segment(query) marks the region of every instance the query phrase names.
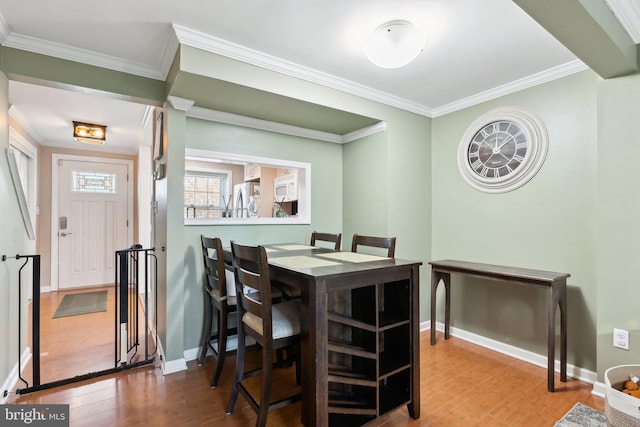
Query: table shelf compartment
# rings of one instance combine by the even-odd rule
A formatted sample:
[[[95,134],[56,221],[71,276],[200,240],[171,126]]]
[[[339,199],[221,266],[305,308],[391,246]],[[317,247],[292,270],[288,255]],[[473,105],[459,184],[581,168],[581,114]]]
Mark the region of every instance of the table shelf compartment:
[[[380,380],[379,389],[379,403],[378,408],[381,415],[409,403],[412,399],[410,387],[410,383],[411,369],[405,369],[395,374]]]
[[[411,334],[410,325],[407,323],[395,328],[386,330],[380,333],[379,356],[380,370],[379,375],[383,376],[393,371],[401,368],[405,366],[410,366],[411,362]]]
[[[350,418],[345,415],[358,416],[366,415],[375,417],[377,415],[376,402],[377,398],[376,387],[376,381],[372,381],[370,385],[364,386],[356,384],[343,384],[329,383],[329,400],[328,409],[330,414],[341,414],[346,416],[341,418],[344,422]],[[350,422],[345,425],[357,425]],[[342,424],[337,424],[331,423],[331,425],[344,425]]]

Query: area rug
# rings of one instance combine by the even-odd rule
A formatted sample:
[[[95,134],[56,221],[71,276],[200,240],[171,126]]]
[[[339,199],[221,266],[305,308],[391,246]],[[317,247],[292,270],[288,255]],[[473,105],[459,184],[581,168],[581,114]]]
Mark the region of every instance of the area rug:
[[[555,427],[602,427],[606,426],[606,419],[604,413],[594,409],[581,403],[576,403],[572,409],[563,416],[555,425]]]
[[[56,318],[79,315],[97,312],[106,311],[107,309],[107,293],[106,289],[101,291],[97,291],[73,294],[68,294],[64,296],[52,318]]]

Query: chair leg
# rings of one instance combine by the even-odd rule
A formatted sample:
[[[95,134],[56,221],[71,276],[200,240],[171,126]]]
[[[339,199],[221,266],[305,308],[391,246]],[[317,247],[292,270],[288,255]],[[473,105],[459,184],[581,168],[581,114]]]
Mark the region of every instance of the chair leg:
[[[223,306],[220,310],[216,310],[218,314],[218,352],[216,366],[211,381],[210,385],[213,389],[216,387],[224,364],[226,354],[227,334],[227,326],[228,310]]]
[[[204,332],[202,340],[201,347],[198,359],[198,366],[202,366],[204,363],[208,349],[209,341],[211,340],[212,318],[212,306],[208,292],[206,296],[207,302],[205,305],[204,328]]]
[[[227,414],[231,414],[238,396],[239,389],[237,384],[241,383],[244,372],[245,356],[245,334],[242,325],[239,323],[237,336],[238,346],[236,353],[236,366],[232,388],[231,395],[227,407]]]
[[[271,388],[273,365],[273,346],[269,342],[262,350],[262,388],[261,399],[256,426],[257,427],[265,427],[269,411],[269,407],[271,396]]]
[[[297,385],[301,385],[301,347],[299,344],[295,346],[296,355],[295,356],[295,367],[296,381]]]

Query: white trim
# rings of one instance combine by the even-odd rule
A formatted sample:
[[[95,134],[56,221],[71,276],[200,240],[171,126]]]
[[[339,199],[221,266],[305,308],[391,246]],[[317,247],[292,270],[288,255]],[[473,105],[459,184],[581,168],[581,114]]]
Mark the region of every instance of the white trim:
[[[199,107],[193,107],[186,113],[187,117],[229,124],[256,129],[317,140],[336,143],[342,143],[343,139],[341,135],[304,128],[271,121],[263,120]]]
[[[607,4],[635,44],[640,44],[640,8],[636,1],[622,0],[605,0]]]
[[[20,374],[23,372],[19,371],[19,366],[24,370],[30,360],[32,355],[30,347],[26,347],[20,358],[20,365],[16,363],[7,377],[2,387],[0,397],[0,404],[4,404],[7,402],[9,395],[17,385],[19,378]]]
[[[37,223],[38,207],[37,203],[38,197],[38,178],[39,174],[38,153],[38,149],[33,144],[14,128],[10,125],[9,130],[9,145],[24,154],[29,158],[27,168],[27,178],[26,203],[34,234],[33,235],[35,241],[37,228],[35,228]],[[10,108],[9,112],[14,111],[16,109]],[[21,126],[23,124],[18,122]]]
[[[488,349],[540,367],[547,368],[547,357],[530,351],[526,350],[470,332],[451,326],[450,331],[452,336],[472,343]],[[601,391],[599,385],[596,391],[597,373],[571,364],[567,364],[567,376],[595,386],[592,394],[599,396]],[[420,332],[430,330],[430,321],[425,321],[420,323]],[[444,324],[440,322],[436,322],[436,330],[444,334]],[[554,368],[555,372],[560,372],[560,362],[555,359]]]
[[[387,121],[382,121],[377,123],[360,129],[343,135],[342,138],[342,143],[346,143],[382,132],[386,131],[387,127]]]
[[[375,101],[428,117],[432,116],[433,112],[431,108],[422,105],[336,76],[316,70],[251,49],[174,23],[173,28],[180,43],[189,46],[220,55],[282,74],[314,83]]]
[[[163,375],[167,375],[178,372],[184,371],[188,369],[185,358],[184,357],[179,359],[168,361],[164,360],[161,362]]]
[[[163,76],[158,68],[150,65],[136,62],[113,56],[104,54],[89,50],[46,40],[30,36],[11,32],[7,38],[3,46],[55,57],[76,62],[141,76],[158,80],[164,80],[166,76]]]
[[[18,122],[23,129],[34,139],[35,139],[38,144],[44,145],[44,140],[29,124],[28,120],[19,110],[15,105],[11,105],[9,109],[9,116],[17,122]]]
[[[192,108],[195,103],[195,100],[174,96],[167,96],[168,100],[171,105],[174,109],[187,112]]]
[[[6,41],[8,38],[11,32],[3,16],[0,13],[0,44],[5,45]]]
[[[128,189],[127,212],[127,218],[129,226],[127,228],[127,239],[130,245],[133,241],[134,218],[133,214],[134,206],[133,200],[134,186],[133,161],[124,159],[72,155],[66,154],[52,153],[51,202],[51,268],[50,289],[57,292],[59,283],[58,279],[59,271],[58,264],[59,260],[57,232],[58,234],[59,188],[59,160],[65,160],[126,165],[129,178],[127,183]]]
[[[575,60],[540,72],[488,90],[453,102],[433,109],[430,117],[434,118],[472,106],[476,105],[532,87],[574,74],[590,68],[580,60]]]
[[[175,360],[167,361],[163,347],[159,339],[158,338],[157,348],[161,364],[161,368],[163,375],[167,375],[178,372],[184,371],[188,369],[185,357]]]
[[[0,14],[0,40],[4,46],[64,59],[159,80],[165,80],[175,57],[180,43],[303,80],[424,116],[433,118],[553,80],[588,69],[579,59],[480,93],[439,107],[430,107],[351,81],[247,48],[176,24],[172,24],[175,37],[170,36],[162,54],[160,67],[135,62],[112,56],[11,32]]]

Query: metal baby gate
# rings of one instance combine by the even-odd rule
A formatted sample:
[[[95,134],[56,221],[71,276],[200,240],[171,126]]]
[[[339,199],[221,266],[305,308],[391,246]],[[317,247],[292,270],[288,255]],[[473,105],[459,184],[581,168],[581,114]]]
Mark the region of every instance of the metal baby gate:
[[[115,281],[114,285],[115,301],[114,326],[114,360],[111,368],[41,384],[41,355],[40,340],[41,326],[40,311],[41,307],[40,288],[40,255],[18,255],[14,257],[2,256],[2,262],[9,259],[24,260],[18,271],[18,341],[18,378],[26,387],[16,389],[17,395],[51,388],[153,363],[157,345],[157,260],[153,249],[143,249],[141,245],[133,245],[130,249],[116,251],[115,256]],[[21,333],[22,279],[23,271],[30,261],[32,262],[31,341],[31,365],[32,369],[31,384],[23,378],[22,354],[23,350]],[[9,391],[4,389],[5,398]]]

